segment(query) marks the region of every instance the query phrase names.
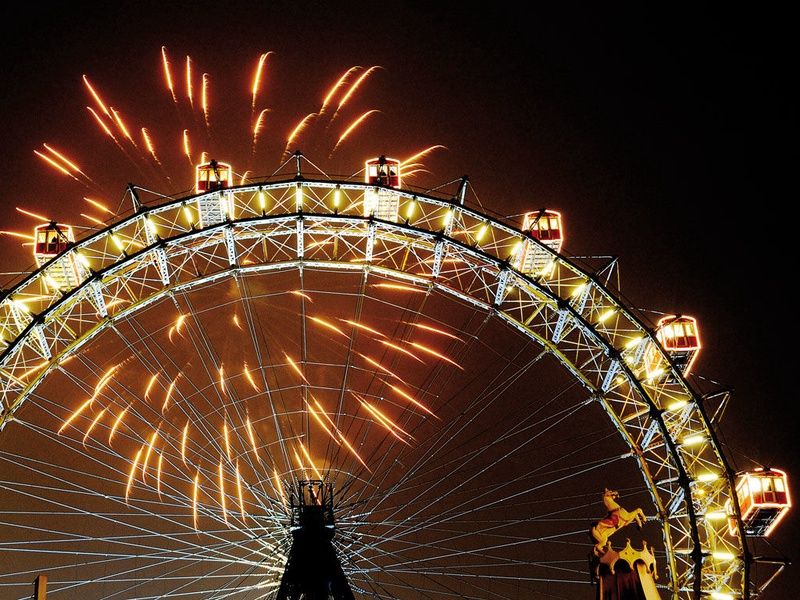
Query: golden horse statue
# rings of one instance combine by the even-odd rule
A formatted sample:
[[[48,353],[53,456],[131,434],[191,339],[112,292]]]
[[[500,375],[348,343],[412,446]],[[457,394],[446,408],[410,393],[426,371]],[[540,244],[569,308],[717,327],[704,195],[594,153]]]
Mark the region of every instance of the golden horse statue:
[[[621,507],[616,500],[619,496],[619,492],[605,488],[603,495],[603,500],[608,512],[605,518],[600,520],[591,527],[590,534],[596,543],[594,547],[594,553],[599,556],[604,553],[608,543],[609,538],[620,529],[635,521],[640,530],[646,521],[646,516],[641,508],[637,508],[630,512]]]

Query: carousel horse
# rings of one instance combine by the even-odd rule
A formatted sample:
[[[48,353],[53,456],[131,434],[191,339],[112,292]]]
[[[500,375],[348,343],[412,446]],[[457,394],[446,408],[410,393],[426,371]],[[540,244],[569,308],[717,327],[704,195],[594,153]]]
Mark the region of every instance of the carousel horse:
[[[613,490],[605,489],[603,496],[603,500],[608,512],[605,518],[600,520],[592,526],[590,533],[595,542],[594,552],[597,556],[601,555],[608,544],[608,540],[614,533],[633,522],[641,529],[646,519],[644,512],[640,507],[630,512],[621,507],[616,500],[619,496],[618,492]]]

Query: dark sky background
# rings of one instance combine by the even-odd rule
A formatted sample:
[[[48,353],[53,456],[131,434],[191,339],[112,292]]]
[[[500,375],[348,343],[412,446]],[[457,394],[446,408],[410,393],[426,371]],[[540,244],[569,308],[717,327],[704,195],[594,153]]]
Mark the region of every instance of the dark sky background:
[[[116,204],[127,181],[143,179],[98,132],[83,106],[89,103],[79,79],[85,72],[134,125],[156,132],[160,152],[179,188],[189,187],[191,173],[177,149],[181,123],[162,84],[158,50],[166,43],[178,74],[182,57],[191,53],[197,69],[212,73],[214,139],[206,145],[222,159],[247,160],[250,74],[259,53],[273,49],[263,103],[273,109],[253,171],[262,175],[274,170],[282,141],[297,119],[316,109],[327,87],[350,65],[382,65],[353,104],[382,111],[328,162],[329,145],[321,132],[310,135],[308,157],[334,172],[354,172],[366,157],[383,153],[403,157],[436,142],[449,148],[425,161],[434,174],[417,183],[444,182],[468,172],[484,205],[504,215],[546,206],[564,211],[568,250],[572,254],[617,254],[621,259],[622,289],[636,306],[698,316],[706,345],[695,371],[737,389],[722,427],[728,455],[739,469],[755,466],[751,459],[800,474],[796,437],[793,334],[796,330],[790,244],[795,234],[790,178],[796,170],[796,101],[791,97],[793,36],[788,14],[697,4],[646,9],[641,6],[593,7],[570,4],[557,11],[533,9],[528,17],[507,3],[487,3],[482,12],[465,13],[464,4],[419,5],[400,3],[332,7],[331,3],[275,2],[244,6],[202,2],[135,3],[49,9],[26,7],[4,24],[0,142],[6,162],[0,189],[1,229],[27,230],[33,224],[13,211],[17,204],[75,223],[88,207],[81,199],[88,191],[45,167],[31,152],[46,140],[68,151],[103,187],[105,197]],[[20,270],[31,263],[28,252],[6,237],[0,240],[0,271]],[[771,555],[797,554],[798,519],[791,516],[775,537]],[[788,597],[800,580],[792,567],[764,596],[768,600]]]

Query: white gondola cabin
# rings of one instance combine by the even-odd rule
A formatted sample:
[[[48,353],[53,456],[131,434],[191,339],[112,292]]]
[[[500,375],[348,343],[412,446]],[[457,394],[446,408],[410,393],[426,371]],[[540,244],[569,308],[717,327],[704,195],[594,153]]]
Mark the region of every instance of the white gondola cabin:
[[[33,253],[37,266],[42,267],[68,249],[75,241],[72,227],[51,221],[50,223],[36,226],[34,230],[34,240]],[[78,265],[70,255],[54,262],[48,267],[45,280],[49,286],[59,289],[69,289],[75,287],[81,278],[81,273]]]
[[[741,516],[746,535],[768,537],[788,512],[791,507],[791,501],[786,473],[777,469],[757,469],[751,472],[742,473],[739,477],[736,486],[736,492]],[[730,520],[730,531],[732,535],[736,533],[737,528],[735,519]],[[732,513],[732,507],[729,502],[728,509]]]
[[[400,197],[394,190],[399,188],[401,184],[401,164],[400,160],[379,156],[381,157],[365,161],[365,183],[376,186],[364,192],[364,216],[373,216],[379,219],[394,222],[398,221]]]
[[[210,162],[197,165],[195,169],[196,194],[204,194],[211,192],[224,190],[232,186],[233,179],[233,172],[230,164],[211,160]],[[199,213],[201,227],[220,223],[226,219],[230,211],[231,198],[226,194],[219,194],[201,197],[197,201],[197,209]]]
[[[684,374],[688,375],[701,349],[701,343],[697,321],[694,317],[679,315],[670,315],[659,320],[657,324],[655,334],[662,346],[667,352],[675,364]]]
[[[523,229],[529,236],[557,253],[561,251],[564,239],[562,218],[559,212],[551,210],[542,209],[524,214]],[[521,246],[517,254],[516,267],[522,272],[529,275],[546,275],[551,272],[554,264],[552,255],[535,242],[526,240]]]

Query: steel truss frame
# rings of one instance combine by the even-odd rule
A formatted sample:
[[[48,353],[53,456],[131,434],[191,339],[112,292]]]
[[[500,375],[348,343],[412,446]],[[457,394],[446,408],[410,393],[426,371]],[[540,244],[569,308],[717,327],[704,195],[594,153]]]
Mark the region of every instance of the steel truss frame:
[[[599,277],[509,225],[459,204],[457,200],[397,190],[400,208],[397,222],[362,216],[364,195],[376,188],[350,181],[296,179],[243,186],[143,207],[77,243],[2,295],[0,306],[0,430],[4,429],[40,382],[63,361],[117,321],[167,295],[219,278],[276,269],[313,268],[372,272],[452,295],[494,314],[550,351],[603,408],[629,447],[658,512],[667,558],[667,586],[673,599],[750,597],[748,550],[740,526],[738,535],[729,534],[726,501],[736,503],[732,475],[705,413],[700,395],[689,386],[642,319],[618,299]],[[522,242],[535,243],[552,256],[552,266],[536,276],[520,273],[513,261]],[[57,291],[51,273],[69,262],[77,266],[77,286]],[[201,218],[197,208],[210,201],[220,203],[222,220]],[[656,356],[657,365],[645,360],[645,355]]]

